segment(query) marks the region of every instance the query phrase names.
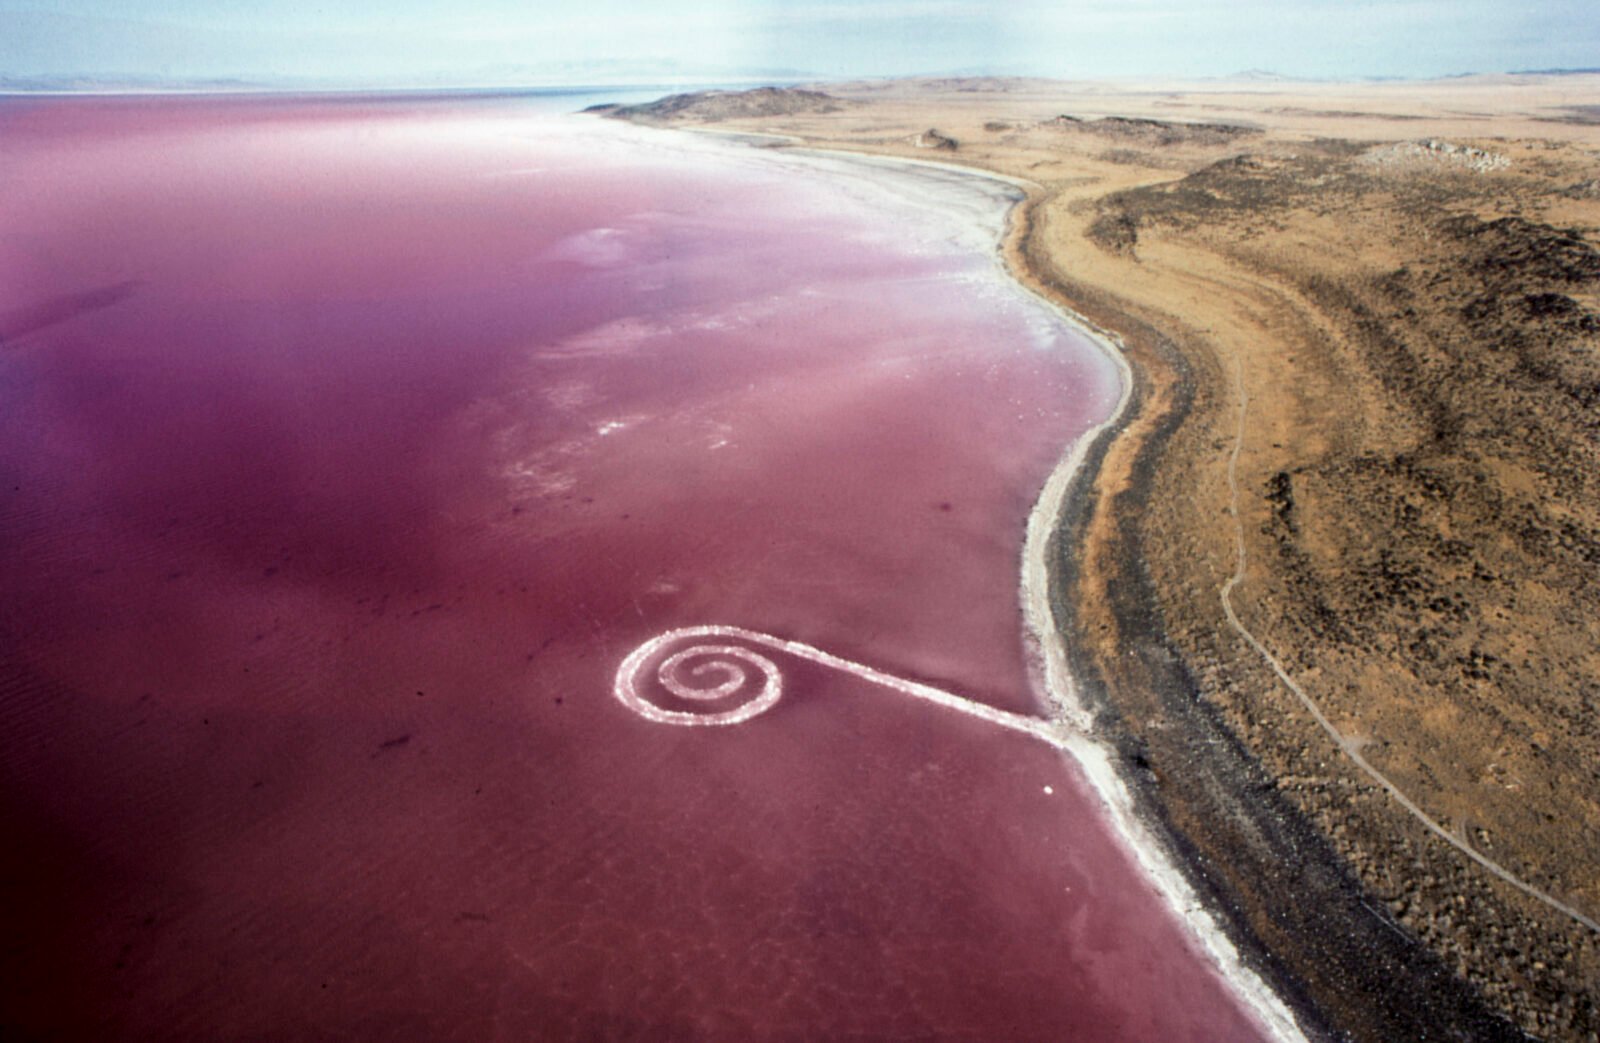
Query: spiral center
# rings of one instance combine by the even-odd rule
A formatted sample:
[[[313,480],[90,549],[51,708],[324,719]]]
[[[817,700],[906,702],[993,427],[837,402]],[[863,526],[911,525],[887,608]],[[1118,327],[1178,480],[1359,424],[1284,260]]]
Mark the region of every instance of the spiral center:
[[[693,666],[686,671],[689,676],[696,679],[721,676],[722,680],[709,688],[686,683],[680,679],[685,661],[711,654],[713,650],[696,648],[677,653],[663,662],[658,672],[662,684],[674,695],[682,699],[700,701],[715,701],[734,694],[746,683],[747,674],[743,668],[732,662],[714,660]],[[730,653],[739,650],[730,645],[714,650],[719,653]]]
[[[661,650],[662,638],[642,646],[625,661],[617,677],[616,695],[629,708],[654,722],[684,725],[729,725],[743,722],[769,709],[781,696],[782,676],[773,661],[745,647],[730,644],[694,645],[667,656],[650,672],[645,664]],[[641,681],[652,677],[658,685],[677,699],[706,706],[706,711],[666,708],[648,698],[640,691]],[[726,710],[712,710],[710,705],[726,700],[737,702]],[[663,638],[688,636],[680,633]]]

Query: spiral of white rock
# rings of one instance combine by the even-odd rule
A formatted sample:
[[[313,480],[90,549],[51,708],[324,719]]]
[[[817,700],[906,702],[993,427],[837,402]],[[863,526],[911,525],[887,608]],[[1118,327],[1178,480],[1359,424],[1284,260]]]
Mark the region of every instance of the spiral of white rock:
[[[782,695],[782,675],[772,660],[748,648],[728,643],[696,643],[663,658],[652,672],[646,666],[662,649],[678,641],[698,637],[749,637],[735,628],[697,627],[669,631],[643,644],[626,658],[618,670],[614,691],[619,700],[639,715],[658,723],[695,726],[731,725],[741,723],[770,709]],[[704,704],[704,709],[672,709],[653,702],[642,691],[651,678],[672,695],[691,704]]]
[[[771,709],[782,697],[783,675],[774,660],[748,646],[778,652],[838,670],[873,684],[1039,738],[1064,749],[1068,731],[1055,722],[1004,711],[927,685],[897,677],[831,654],[809,645],[738,627],[707,625],[669,630],[643,643],[621,662],[613,685],[616,698],[635,713],[655,723],[691,726],[722,726],[743,723]],[[685,704],[681,709],[662,705],[645,695],[657,686]],[[666,653],[685,641],[686,647]]]

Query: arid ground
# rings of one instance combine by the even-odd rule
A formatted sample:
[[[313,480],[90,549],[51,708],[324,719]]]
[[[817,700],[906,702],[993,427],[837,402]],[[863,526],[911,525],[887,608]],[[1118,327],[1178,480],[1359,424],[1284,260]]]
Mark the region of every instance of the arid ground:
[[[1356,1038],[1595,1038],[1600,1012],[1600,470],[1600,75],[1470,77],[1427,83],[1318,84],[1255,78],[1184,84],[958,80],[858,83],[632,113],[647,122],[774,135],[772,148],[798,144],[928,159],[1006,174],[1028,189],[1007,251],[1023,279],[1121,339],[1138,379],[1123,431],[1101,447],[1061,549],[1057,606],[1109,739],[1118,745],[1193,871],[1286,994]]]

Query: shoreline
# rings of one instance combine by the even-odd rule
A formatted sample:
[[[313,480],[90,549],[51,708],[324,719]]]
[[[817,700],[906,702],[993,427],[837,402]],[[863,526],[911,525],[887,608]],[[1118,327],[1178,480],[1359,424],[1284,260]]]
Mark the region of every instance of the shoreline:
[[[1170,730],[1190,734],[1180,766],[1194,771],[1195,792],[1174,791],[1147,758],[1149,731],[1127,724],[1141,710],[1117,699],[1133,686],[1111,680],[1100,670],[1077,605],[1085,589],[1081,565],[1096,553],[1114,558],[1112,581],[1150,587],[1136,536],[1117,508],[1137,510],[1152,493],[1154,460],[1195,408],[1196,389],[1192,363],[1157,327],[1055,269],[1044,247],[1032,240],[1032,206],[1019,208],[1020,224],[1008,244],[1008,267],[1025,286],[1031,281],[1080,305],[1098,305],[1096,318],[1080,317],[1085,326],[1108,331],[1134,377],[1127,405],[1086,454],[1093,455],[1061,499],[1047,576],[1056,636],[1072,661],[1078,705],[1097,722],[1098,746],[1130,767],[1116,776],[1129,787],[1134,821],[1154,830],[1220,932],[1245,955],[1253,970],[1312,1038],[1343,1038],[1353,1022],[1348,1010],[1316,995],[1306,978],[1364,963],[1403,973],[1364,993],[1386,1007],[1415,998],[1413,988],[1443,989],[1443,1005],[1456,1010],[1475,1038],[1514,1038],[1509,1026],[1481,1010],[1476,996],[1464,994],[1429,950],[1397,930],[1340,854],[1304,815],[1278,797],[1262,764],[1235,738],[1223,716],[1203,699],[1180,652],[1168,645],[1154,596],[1124,595],[1110,610],[1133,645],[1124,654],[1145,666],[1139,687],[1177,723]],[[1336,897],[1343,905],[1300,918],[1311,926],[1290,926],[1271,942],[1258,931],[1264,918],[1278,925],[1303,896],[1292,886],[1262,901],[1238,887],[1223,860],[1253,847],[1240,841],[1243,831],[1266,835],[1243,860],[1264,876],[1276,869],[1275,860],[1301,865],[1286,876],[1316,878],[1311,892]],[[1102,489],[1104,459],[1115,449],[1133,455],[1132,472],[1121,489]],[[1105,513],[1112,537],[1092,531],[1102,496],[1116,505]],[[1231,836],[1196,836],[1216,818],[1227,818]],[[1078,316],[1070,304],[1058,310]]]
[[[1000,253],[1003,266],[1014,282],[1115,362],[1121,377],[1121,395],[1110,416],[1071,444],[1046,481],[1030,514],[1022,556],[1021,590],[1025,625],[1043,669],[1042,696],[1057,716],[1074,723],[1073,756],[1148,879],[1264,1030],[1278,1040],[1307,1040],[1306,1022],[1316,1021],[1310,1010],[1295,1010],[1259,968],[1260,953],[1251,953],[1225,922],[1224,911],[1204,897],[1192,878],[1196,868],[1188,865],[1162,825],[1136,797],[1133,777],[1116,765],[1117,749],[1103,738],[1071,663],[1071,646],[1055,609],[1060,576],[1051,563],[1063,549],[1070,554],[1077,537],[1075,521],[1092,491],[1103,452],[1124,433],[1135,396],[1136,376],[1120,334],[1101,327],[1028,283],[1037,273],[1010,264],[1011,246],[1026,235],[1027,220],[1036,198],[1030,192],[1009,211]]]
[[[1256,962],[1255,969],[1313,1037],[1342,1037],[1359,1023],[1358,1036],[1372,1030],[1363,1017],[1307,984],[1318,971],[1336,978],[1364,968],[1370,973],[1358,998],[1390,1010],[1412,1002],[1447,1011],[1450,1024],[1483,1039],[1526,1038],[1482,1007],[1482,1000],[1419,941],[1400,932],[1330,840],[1301,812],[1281,798],[1263,764],[1237,739],[1221,711],[1206,701],[1180,652],[1168,644],[1151,580],[1139,551],[1139,537],[1122,512],[1138,512],[1152,495],[1156,459],[1196,407],[1197,387],[1193,364],[1181,348],[1150,322],[1056,270],[1044,247],[1031,240],[1032,228],[1022,226],[1013,236],[1015,272],[1095,312],[1094,326],[1111,325],[1137,381],[1133,403],[1091,450],[1096,459],[1076,476],[1078,495],[1065,498],[1051,553],[1052,609],[1064,647],[1072,651],[1080,702],[1096,719],[1102,745],[1136,770],[1125,773],[1139,820],[1157,829],[1209,912],[1224,922],[1223,932]],[[1079,612],[1084,563],[1097,554],[1110,559],[1111,577],[1102,580],[1134,667],[1118,679],[1107,678],[1090,647],[1093,638]],[[1150,754],[1151,730],[1129,725],[1129,719],[1152,711],[1168,717],[1170,731],[1189,735],[1187,741],[1174,738],[1163,765],[1187,770],[1180,782],[1194,785],[1175,791]],[[1134,457],[1121,488],[1103,489],[1101,467],[1114,448]],[[1256,879],[1288,878],[1285,886],[1262,886],[1256,894],[1238,885],[1254,871]],[[1422,1031],[1433,1025],[1431,1009],[1408,1019]],[[1334,899],[1332,906],[1308,910],[1301,903],[1314,897]],[[1146,705],[1131,705],[1126,697],[1135,690],[1145,692]],[[1115,506],[1096,519],[1102,496]],[[1092,532],[1097,519],[1111,528],[1109,534]],[[1275,937],[1262,937],[1264,923]]]
[[[1120,369],[1122,392],[1111,416],[1073,442],[1047,480],[1030,515],[1023,550],[1022,589],[1025,624],[1044,666],[1043,696],[1058,714],[1083,723],[1071,752],[1146,875],[1264,1030],[1279,1040],[1303,1040],[1317,1020],[1310,1009],[1289,1003],[1284,989],[1261,971],[1264,954],[1228,926],[1224,909],[1196,886],[1197,866],[1190,865],[1157,815],[1136,796],[1136,779],[1116,765],[1117,751],[1095,719],[1103,715],[1085,701],[1081,679],[1072,664],[1072,646],[1057,609],[1062,577],[1052,563],[1058,556],[1071,556],[1081,539],[1081,524],[1106,450],[1126,432],[1139,383],[1123,337],[1046,295],[1039,273],[1012,260],[1023,256],[1036,197],[1030,192],[1010,210],[1000,258],[1011,280],[1102,350]]]
[[[1067,723],[1070,737],[1063,745],[1144,876],[1196,946],[1265,1033],[1276,1040],[1303,1040],[1327,1033],[1314,1009],[1304,1002],[1292,1002],[1293,989],[1277,975],[1262,972],[1271,955],[1232,926],[1225,905],[1197,884],[1204,872],[1187,857],[1158,814],[1138,792],[1137,780],[1117,762],[1124,759],[1103,728],[1104,707],[1091,705],[1084,697],[1065,628],[1058,617],[1059,572],[1050,563],[1062,547],[1076,543],[1073,517],[1081,512],[1096,480],[1098,459],[1125,431],[1140,379],[1127,354],[1123,337],[1051,296],[1049,282],[1029,267],[1017,264],[1030,224],[1037,183],[973,167],[910,157],[811,147],[786,136],[676,127],[752,148],[843,162],[852,166],[938,171],[969,179],[1004,184],[1020,193],[1009,202],[999,234],[991,244],[990,257],[1010,284],[1096,348],[1119,370],[1120,397],[1109,416],[1068,444],[1037,495],[1026,522],[1018,590],[1023,628],[1022,637],[1039,701],[1054,720]]]
[[[1101,466],[1114,447],[1141,457],[1159,451],[1193,408],[1192,373],[1180,350],[1140,318],[1100,299],[1095,317],[1077,309],[1086,305],[1032,237],[1039,198],[1017,179],[976,167],[899,155],[800,145],[775,148],[865,166],[922,168],[1008,185],[1019,192],[991,257],[1012,284],[1092,341],[1124,374],[1122,396],[1112,417],[1068,446],[1030,513],[1019,590],[1026,641],[1038,654],[1040,699],[1084,736],[1070,752],[1150,883],[1264,1030],[1284,1039],[1334,1038],[1365,1017],[1345,1004],[1330,1004],[1308,981],[1323,973],[1361,982],[1359,993],[1392,1014],[1426,994],[1425,1011],[1398,1019],[1422,1027],[1441,1009],[1480,1039],[1518,1038],[1430,950],[1398,931],[1340,854],[1309,820],[1270,790],[1260,763],[1234,737],[1223,719],[1202,702],[1180,656],[1166,644],[1153,602],[1123,606],[1141,647],[1126,654],[1157,661],[1169,676],[1146,680],[1150,696],[1192,733],[1184,767],[1194,770],[1208,793],[1190,806],[1147,768],[1143,736],[1125,722],[1134,708],[1118,701],[1098,667],[1074,608],[1080,590],[1078,562],[1111,549],[1123,579],[1145,572],[1136,549],[1096,547],[1091,527],[1101,494]],[[1297,916],[1298,888],[1278,890],[1265,901],[1237,885],[1242,872],[1224,864],[1251,844],[1239,832],[1266,833],[1270,839],[1243,861],[1263,877],[1288,864],[1299,884],[1313,878],[1312,893],[1334,901],[1326,908]],[[1132,350],[1129,332],[1164,343],[1168,356]],[[1230,838],[1200,837],[1214,816],[1229,817]],[[1294,922],[1271,942],[1261,934],[1264,921]],[[1153,431],[1133,430],[1151,403],[1159,406]],[[1152,475],[1147,466],[1133,481],[1147,496]]]

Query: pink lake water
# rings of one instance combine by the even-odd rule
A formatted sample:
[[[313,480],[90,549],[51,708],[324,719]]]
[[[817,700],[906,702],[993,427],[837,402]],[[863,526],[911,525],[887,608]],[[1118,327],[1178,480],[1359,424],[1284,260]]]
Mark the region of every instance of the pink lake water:
[[[1260,1033],[1122,848],[1072,762],[1047,744],[813,662],[782,658],[782,702],[737,727],[671,727],[636,715],[612,696],[618,665],[641,643],[673,627],[720,623],[772,634],[1013,713],[1038,715],[1017,591],[1025,519],[1065,447],[1114,409],[1120,380],[1111,362],[1005,279],[990,254],[1007,190],[968,178],[860,166],[531,111],[508,101],[365,99],[8,102],[0,105],[0,824],[2,1027],[58,1038],[1239,1040]]]

